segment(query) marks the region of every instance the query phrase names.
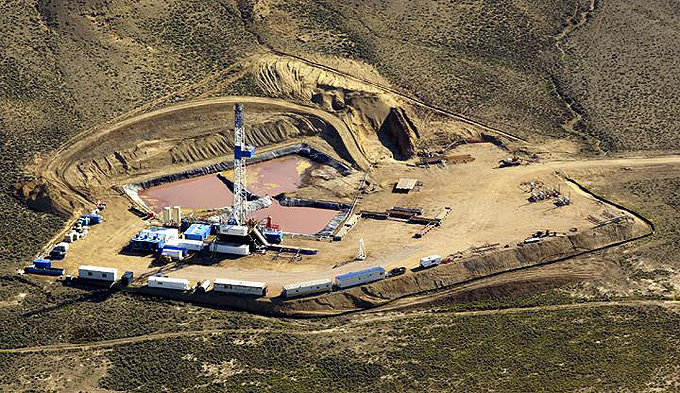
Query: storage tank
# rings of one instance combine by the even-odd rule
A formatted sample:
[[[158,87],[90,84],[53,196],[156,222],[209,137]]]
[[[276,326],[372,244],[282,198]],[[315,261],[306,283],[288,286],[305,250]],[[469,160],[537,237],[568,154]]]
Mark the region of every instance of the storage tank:
[[[166,207],[163,208],[162,218],[164,226],[165,225],[169,224],[172,220],[172,215],[171,208],[166,206]]]
[[[182,217],[181,208],[180,206],[174,206],[172,210],[172,220],[175,224],[180,225]]]

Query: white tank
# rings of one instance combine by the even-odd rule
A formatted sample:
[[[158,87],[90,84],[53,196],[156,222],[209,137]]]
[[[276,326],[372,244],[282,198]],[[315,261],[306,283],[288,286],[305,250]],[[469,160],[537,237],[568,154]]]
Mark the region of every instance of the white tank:
[[[166,206],[166,207],[163,208],[163,217],[162,215],[163,223],[165,224],[169,224],[172,220],[172,215],[171,208]]]
[[[172,210],[172,219],[175,223],[179,225],[181,222],[182,217],[181,208],[180,206],[174,206]]]

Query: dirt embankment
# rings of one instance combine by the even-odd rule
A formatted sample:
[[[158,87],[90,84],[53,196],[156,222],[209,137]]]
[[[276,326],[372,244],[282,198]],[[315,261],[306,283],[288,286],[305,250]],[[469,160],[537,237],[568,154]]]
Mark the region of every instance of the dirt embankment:
[[[214,160],[228,155],[232,150],[233,103],[240,102],[246,106],[247,142],[258,147],[312,139],[321,143],[322,147],[337,158],[360,168],[366,168],[368,163],[347,126],[335,116],[317,108],[304,106],[277,99],[254,97],[222,97],[184,103],[164,108],[125,120],[112,126],[86,132],[59,149],[46,164],[39,167],[38,181],[15,185],[16,195],[38,210],[57,210],[69,214],[80,205],[95,202],[98,191],[127,180],[170,171],[174,166]]]
[[[454,288],[461,284],[483,277],[488,280],[495,275],[528,267],[555,262],[588,252],[622,243],[649,235],[652,230],[640,220],[631,220],[610,224],[561,237],[547,238],[539,242],[506,249],[490,254],[466,258],[433,268],[408,273],[404,275],[349,289],[312,297],[289,300],[278,298],[253,299],[239,296],[231,296],[208,293],[185,294],[145,287],[130,288],[134,292],[149,295],[155,295],[202,304],[245,310],[256,313],[293,317],[331,316],[389,305],[397,301],[404,306],[408,306],[410,296],[413,304],[423,302],[430,294],[436,295],[440,290]]]
[[[614,245],[647,235],[651,232],[649,227],[636,220],[622,223],[615,223],[562,237],[549,238],[536,243],[510,248],[491,254],[463,259],[433,268],[416,272],[339,292],[335,292],[311,298],[305,298],[280,303],[275,309],[276,313],[291,316],[332,315],[385,305],[395,300],[411,296],[439,290],[479,278],[527,267],[553,262],[605,247]]]

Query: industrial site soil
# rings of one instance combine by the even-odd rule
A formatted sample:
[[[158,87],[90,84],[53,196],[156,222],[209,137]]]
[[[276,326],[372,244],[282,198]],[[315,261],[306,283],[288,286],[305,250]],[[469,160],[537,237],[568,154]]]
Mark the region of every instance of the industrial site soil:
[[[23,0],[0,4],[0,184],[0,390],[42,392],[238,392],[531,391],[646,392],[678,391],[680,361],[680,177],[677,45],[680,10],[670,2],[629,0],[408,2],[404,1],[107,1]],[[247,204],[272,203],[251,211],[247,223],[254,244],[250,256],[209,252],[210,244],[232,237],[210,235],[199,250],[178,261],[130,249],[130,240],[143,229],[163,225],[164,206],[181,206],[184,222],[216,222],[233,216],[236,145],[234,107],[243,104],[245,144],[256,149],[246,168]],[[267,283],[265,296],[150,288],[146,280],[158,275],[188,280],[189,286],[221,278]],[[98,208],[103,220],[70,244],[65,257],[50,262],[59,275],[50,276],[32,260],[47,256],[82,217]],[[129,286],[68,278],[83,264],[135,273]],[[290,299],[283,286],[319,279],[333,280],[333,289]],[[345,288],[335,276],[379,266],[388,277]],[[269,219],[285,233],[281,244],[262,243],[257,236]],[[421,257],[442,256],[438,266],[421,267]]]

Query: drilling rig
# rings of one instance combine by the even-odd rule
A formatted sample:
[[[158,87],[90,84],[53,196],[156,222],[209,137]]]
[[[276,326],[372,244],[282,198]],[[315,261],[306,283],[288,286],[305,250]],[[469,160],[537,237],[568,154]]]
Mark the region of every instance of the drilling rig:
[[[234,179],[233,202],[231,214],[224,213],[221,218],[220,229],[220,233],[225,235],[240,236],[247,236],[248,230],[247,224],[248,214],[248,209],[246,183],[246,161],[254,155],[254,147],[245,144],[245,140],[244,117],[243,104],[237,103],[234,108],[234,160],[233,167],[235,176]]]

